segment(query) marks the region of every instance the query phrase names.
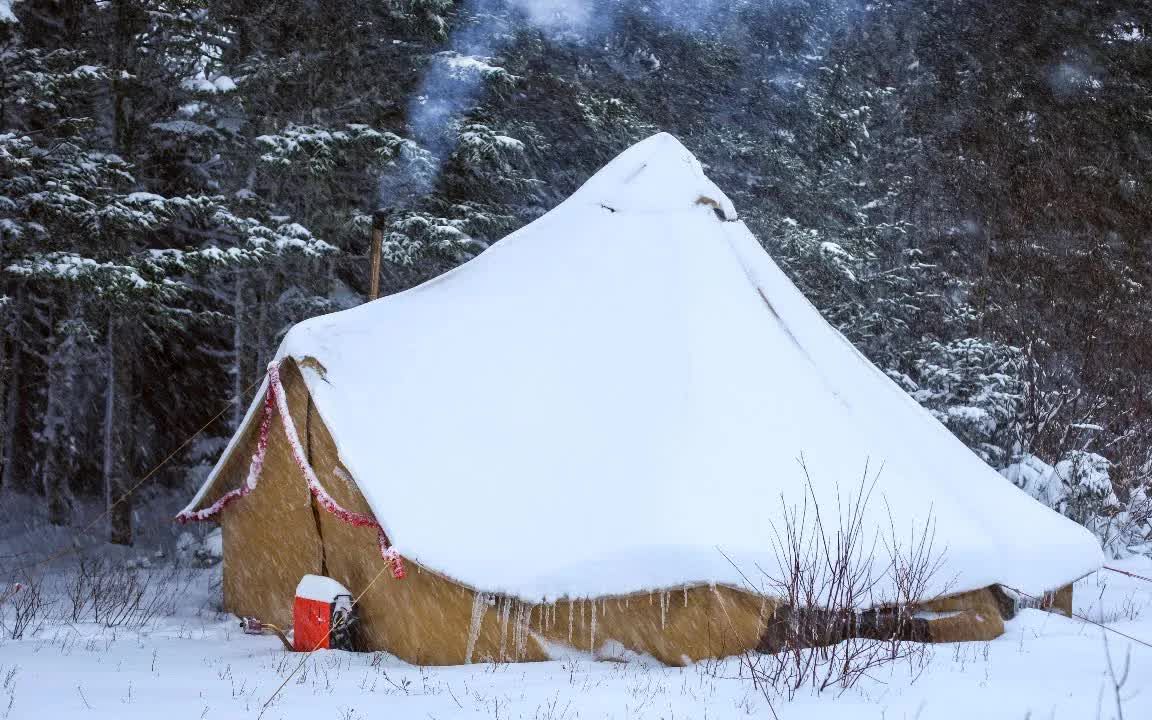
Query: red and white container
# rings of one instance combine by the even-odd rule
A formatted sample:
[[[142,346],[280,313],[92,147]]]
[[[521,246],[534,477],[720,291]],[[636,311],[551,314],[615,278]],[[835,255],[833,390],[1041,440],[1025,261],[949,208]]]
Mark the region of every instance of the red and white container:
[[[305,575],[297,586],[293,614],[293,646],[296,651],[309,652],[321,649],[352,649],[352,630],[355,620],[351,592],[337,581],[327,577],[315,575]]]

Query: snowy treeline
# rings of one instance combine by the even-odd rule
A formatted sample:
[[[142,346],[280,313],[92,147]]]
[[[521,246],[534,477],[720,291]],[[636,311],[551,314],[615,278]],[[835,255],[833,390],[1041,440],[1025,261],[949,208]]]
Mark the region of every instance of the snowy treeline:
[[[69,524],[75,496],[118,496],[235,396],[244,396],[142,491],[191,484],[234,427],[283,331],[295,320],[359,303],[368,287],[366,253],[374,212],[384,225],[384,291],[393,293],[450,268],[556,204],[603,162],[655,129],[672,132],[694,151],[767,247],[826,316],[987,461],[1030,492],[1104,534],[1117,554],[1145,540],[1152,443],[1152,264],[1152,11],[1128,1],[855,3],[849,0],[287,0],[273,4],[246,0],[18,0],[0,11],[0,426],[3,491],[42,494],[52,523]],[[112,514],[111,539],[131,541],[131,507],[124,503]],[[469,382],[467,357],[445,383]]]

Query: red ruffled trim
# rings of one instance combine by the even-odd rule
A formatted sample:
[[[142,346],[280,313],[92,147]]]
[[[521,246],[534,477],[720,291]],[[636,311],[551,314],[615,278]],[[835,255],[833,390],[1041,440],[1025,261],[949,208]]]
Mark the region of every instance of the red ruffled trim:
[[[209,507],[196,511],[183,511],[175,517],[179,523],[208,520],[219,513],[232,502],[249,494],[255,489],[262,471],[267,452],[269,435],[273,416],[279,413],[295,462],[302,473],[311,493],[325,510],[348,524],[358,527],[372,527],[378,530],[378,542],[382,557],[391,565],[393,578],[403,579],[406,575],[402,557],[391,544],[384,530],[374,517],[348,510],[335,501],[322,485],[306,456],[288,407],[286,394],[283,390],[279,372],[279,362],[272,362],[268,368],[268,386],[256,450],[253,456],[245,483],[239,488],[228,492]]]

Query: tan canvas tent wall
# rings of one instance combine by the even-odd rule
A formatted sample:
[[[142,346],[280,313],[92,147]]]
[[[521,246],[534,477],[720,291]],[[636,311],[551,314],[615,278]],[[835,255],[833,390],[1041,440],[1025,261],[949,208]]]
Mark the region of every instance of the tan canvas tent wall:
[[[391,578],[378,551],[375,531],[351,526],[322,509],[309,492],[293,460],[281,426],[272,430],[262,483],[250,495],[230,505],[221,518],[225,545],[223,583],[224,607],[231,612],[290,626],[294,588],[304,574],[323,574],[354,590],[373,586],[359,601],[363,649],[385,650],[413,663],[435,665],[548,659],[548,643],[600,654],[613,653],[615,645],[674,665],[756,649],[764,643],[779,605],[776,600],[726,586],[698,585],[613,597],[585,598],[533,604],[510,597],[479,592],[422,566],[412,564],[404,581]],[[317,412],[295,363],[286,363],[282,380],[297,428],[305,428],[309,458],[320,476],[331,479],[327,489],[342,506],[369,515],[371,510],[340,460],[331,436]],[[924,603],[923,610],[959,613],[923,622],[922,633],[932,641],[988,640],[1002,634],[1004,609],[995,587],[943,597]],[[252,422],[200,504],[206,507],[244,481],[256,444],[257,423]],[[1071,612],[1070,586],[1053,604],[1063,612]]]
[[[1099,565],[1100,547],[1086,531],[1034,502],[986,467],[820,319],[737,220],[732,205],[676,140],[661,134],[627,151],[560,207],[456,271],[406,293],[301,324],[290,332],[276,360],[282,399],[257,479],[250,471],[261,446],[265,384],[239,432],[183,516],[192,517],[239,488],[247,493],[216,513],[224,532],[224,605],[230,612],[287,624],[295,585],[305,573],[331,576],[359,596],[362,644],[422,664],[545,659],[562,647],[609,655],[632,650],[674,665],[758,648],[772,650],[788,609],[741,571],[773,562],[767,531],[783,503],[805,498],[835,506],[839,480],[875,454],[884,464],[877,480],[885,511],[864,517],[868,533],[889,522],[903,531],[933,527],[949,562],[941,579],[925,588],[920,606],[937,613],[899,626],[910,637],[938,641],[989,639],[1001,633],[1011,606],[1000,583],[1037,595],[1057,590]],[[454,385],[445,372],[466,363],[483,371]],[[392,578],[386,552],[403,554],[408,576]],[[1070,611],[1070,587],[1049,600]],[[881,588],[872,605],[882,614],[888,595]],[[333,507],[367,519],[357,527]],[[314,471],[318,486],[311,488],[302,468]]]

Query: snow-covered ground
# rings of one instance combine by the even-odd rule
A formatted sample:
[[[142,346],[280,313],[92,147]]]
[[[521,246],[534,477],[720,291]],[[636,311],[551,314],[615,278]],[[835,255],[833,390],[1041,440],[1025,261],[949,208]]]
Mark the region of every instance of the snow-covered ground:
[[[416,718],[530,718],[535,719],[773,717],[767,701],[741,674],[736,660],[684,668],[603,662],[577,657],[545,663],[420,668],[386,655],[323,651],[308,656],[285,653],[274,638],[242,635],[233,617],[217,612],[218,569],[190,570],[171,613],[138,630],[57,621],[20,640],[0,639],[0,718],[145,718],[154,719],[255,718],[283,680],[303,663],[262,717],[291,719]],[[845,692],[802,693],[791,701],[775,700],[775,714],[781,719],[947,719],[1078,720],[1121,717],[1105,652],[1110,652],[1118,678],[1130,654],[1131,669],[1119,695],[1124,718],[1152,718],[1152,649],[1110,634],[1107,647],[1101,630],[1085,623],[1029,609],[1008,624],[1006,634],[993,642],[933,646],[926,666],[914,677],[907,664],[895,665]],[[1152,641],[1152,584],[1108,572],[1082,580],[1076,588],[1076,611],[1132,636]],[[1116,565],[1152,577],[1152,561],[1140,557]],[[58,611],[66,610],[67,598],[55,595]],[[166,572],[156,563],[150,573]]]

